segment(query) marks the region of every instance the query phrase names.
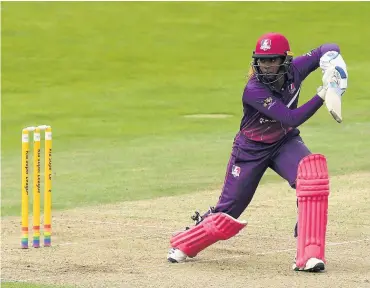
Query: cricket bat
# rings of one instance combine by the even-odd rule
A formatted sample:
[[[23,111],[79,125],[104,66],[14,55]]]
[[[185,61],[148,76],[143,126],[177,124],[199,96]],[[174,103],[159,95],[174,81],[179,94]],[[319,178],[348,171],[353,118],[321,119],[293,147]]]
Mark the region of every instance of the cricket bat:
[[[343,90],[337,87],[329,87],[326,94],[325,100],[326,106],[329,112],[335,120],[339,123],[341,123],[343,119],[342,118],[342,98]]]

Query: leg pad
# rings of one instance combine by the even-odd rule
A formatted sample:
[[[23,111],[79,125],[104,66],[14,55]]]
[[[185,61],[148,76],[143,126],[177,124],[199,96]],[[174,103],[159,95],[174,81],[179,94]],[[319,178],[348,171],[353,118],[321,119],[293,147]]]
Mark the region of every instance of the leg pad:
[[[247,223],[239,221],[232,217],[224,213],[215,213],[210,215],[197,225],[172,237],[170,241],[172,248],[177,248],[190,257],[194,257],[201,251],[220,240],[226,240],[236,235],[239,231],[245,227]]]
[[[297,250],[296,265],[299,267],[305,267],[306,262],[311,258],[318,258],[326,263],[325,256],[325,244],[328,208],[329,184],[329,179],[326,158],[320,154],[312,154],[303,158],[299,164],[297,178],[296,190],[298,201],[298,229]]]

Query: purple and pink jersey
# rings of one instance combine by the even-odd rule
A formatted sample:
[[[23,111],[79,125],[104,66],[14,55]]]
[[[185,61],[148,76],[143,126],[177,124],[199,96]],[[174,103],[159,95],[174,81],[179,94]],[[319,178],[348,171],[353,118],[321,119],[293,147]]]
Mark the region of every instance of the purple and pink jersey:
[[[328,51],[340,51],[338,46],[334,44],[325,44],[304,55],[293,59],[290,70],[291,78],[284,85],[280,93],[271,90],[265,85],[259,82],[255,76],[251,78],[246,86],[242,97],[244,114],[240,127],[241,133],[245,135],[248,139],[259,142],[270,143],[276,142],[282,138],[291,130],[300,125],[310,118],[322,105],[323,101],[320,97],[316,95],[309,101],[303,105],[297,108],[298,101],[302,83],[307,76],[318,68],[321,56]]]

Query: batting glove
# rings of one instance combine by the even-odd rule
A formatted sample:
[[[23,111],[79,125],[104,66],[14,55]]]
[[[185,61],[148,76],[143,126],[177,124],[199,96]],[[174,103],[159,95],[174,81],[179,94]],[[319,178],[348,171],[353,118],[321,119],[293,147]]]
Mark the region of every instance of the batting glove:
[[[346,64],[344,61],[343,57],[336,51],[327,51],[320,59],[320,68],[321,68],[325,78],[325,74],[328,70],[329,69],[334,67],[336,71],[334,77],[339,89],[341,89],[343,94],[347,88],[348,84],[348,73]]]

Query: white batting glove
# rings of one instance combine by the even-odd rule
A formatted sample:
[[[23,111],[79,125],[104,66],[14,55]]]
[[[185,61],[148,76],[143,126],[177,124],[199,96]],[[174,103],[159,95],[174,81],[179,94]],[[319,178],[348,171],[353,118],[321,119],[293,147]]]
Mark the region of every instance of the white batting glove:
[[[335,74],[336,81],[338,85],[339,88],[343,90],[343,94],[347,88],[348,84],[348,73],[346,64],[344,61],[343,57],[336,51],[327,51],[320,59],[320,67],[325,78],[325,73],[331,68],[335,67],[337,71]]]
[[[333,66],[326,70],[326,71],[323,76],[323,85],[327,85],[330,89],[336,90],[336,92],[339,96],[343,95],[347,88],[347,78],[345,74],[344,73],[343,69],[337,66]]]

